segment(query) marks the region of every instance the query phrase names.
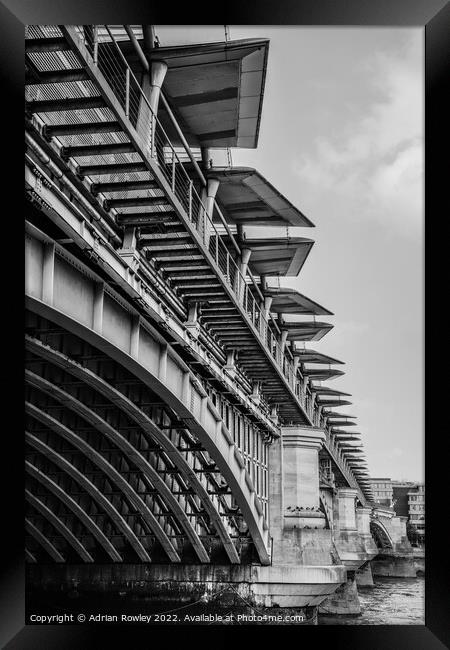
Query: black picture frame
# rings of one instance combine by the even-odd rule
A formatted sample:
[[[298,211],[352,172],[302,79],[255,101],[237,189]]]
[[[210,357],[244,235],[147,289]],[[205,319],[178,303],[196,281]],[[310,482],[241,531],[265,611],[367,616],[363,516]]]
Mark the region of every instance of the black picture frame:
[[[295,633],[295,644],[329,642],[336,648],[432,650],[450,647],[449,550],[445,531],[447,479],[445,447],[448,429],[444,385],[446,373],[432,373],[433,360],[440,360],[440,369],[445,371],[445,294],[436,293],[437,299],[433,300],[433,290],[444,276],[443,271],[448,255],[444,230],[448,197],[446,162],[448,135],[445,131],[449,113],[445,90],[449,62],[450,6],[445,0],[261,0],[257,3],[231,0],[215,7],[216,16],[207,3],[184,3],[178,7],[172,4],[139,0],[63,0],[1,0],[0,5],[0,60],[2,127],[2,162],[3,280],[3,343],[2,478],[4,482],[1,499],[2,540],[0,590],[0,643],[9,650],[98,647],[149,648],[155,641],[154,628],[136,627],[40,626],[24,625],[23,441],[18,415],[23,412],[21,391],[22,372],[20,361],[23,348],[21,326],[23,273],[21,236],[23,225],[17,204],[22,192],[23,151],[21,146],[24,69],[24,24],[119,23],[141,23],[172,24],[175,17],[177,24],[227,24],[363,26],[423,26],[425,30],[425,86],[426,144],[425,148],[426,268],[426,362],[427,388],[425,434],[427,514],[426,626],[322,626],[318,629],[270,626],[245,628],[253,636],[262,632],[268,643],[281,643],[285,633]],[[180,642],[230,644],[230,634],[244,642],[241,628],[214,628],[209,635],[205,628],[162,628],[157,631],[177,635]],[[11,361],[6,360],[8,351],[12,353]]]

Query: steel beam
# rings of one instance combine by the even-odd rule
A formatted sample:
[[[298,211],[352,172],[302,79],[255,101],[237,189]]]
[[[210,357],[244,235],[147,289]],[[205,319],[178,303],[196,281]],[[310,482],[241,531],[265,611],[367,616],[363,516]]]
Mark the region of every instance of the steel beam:
[[[57,452],[29,432],[25,432],[26,441],[35,449],[48,458],[70,476],[76,482],[84,488],[91,497],[108,515],[116,526],[122,533],[135,551],[140,560],[146,562],[151,562],[150,556],[124,518],[112,504],[92,482],[81,472],[76,467],[70,463]]]
[[[25,77],[25,85],[34,85],[73,82],[88,80],[88,75],[84,68],[72,68],[63,70],[41,71],[34,69],[32,73],[28,72]]]
[[[65,558],[43,533],[27,518],[25,520],[25,528],[26,532],[30,534],[38,543],[50,556],[55,562],[60,563],[65,562]]]
[[[61,156],[64,158],[76,157],[95,156],[117,154],[130,153],[134,152],[134,146],[130,143],[116,143],[112,144],[79,145],[73,146],[63,146],[61,149]]]
[[[146,213],[120,213],[116,214],[116,218],[119,225],[141,226],[160,224],[176,224],[179,228],[179,220],[174,212],[169,211],[161,212],[155,212],[150,214]]]
[[[71,47],[63,36],[59,37],[28,38],[25,39],[25,52],[27,53],[55,52],[71,50]]]
[[[82,122],[74,124],[45,125],[43,128],[43,134],[46,139],[49,139],[54,136],[67,135],[96,134],[116,132],[120,132],[122,129],[119,123],[115,121],[100,122]]]
[[[147,477],[151,483],[157,488],[160,495],[176,518],[188,537],[201,562],[210,562],[210,558],[199,537],[187,518],[185,512],[179,503],[173,496],[170,487],[166,484],[144,456],[115,429],[88,407],[65,391],[29,370],[26,370],[26,381],[49,395],[54,399],[79,415],[101,433],[111,440],[116,447],[122,451],[130,463],[137,466],[141,473]],[[159,531],[155,530],[155,535],[167,552],[173,549],[164,547],[167,545],[167,538],[159,539]]]
[[[149,196],[143,197],[132,197],[113,199],[106,199],[103,204],[105,209],[111,209],[135,207],[160,206],[165,206],[170,207],[170,204],[165,196],[159,196],[157,197]]]
[[[44,486],[56,498],[60,501],[76,516],[89,532],[97,541],[109,557],[114,562],[121,562],[124,560],[107,537],[90,516],[80,507],[76,501],[48,476],[28,461],[25,461],[25,466],[26,472]]]
[[[27,338],[26,347],[42,358],[63,369],[70,374],[78,378],[108,399],[127,414],[150,438],[158,443],[165,450],[186,480],[194,489],[215,526],[229,558],[232,563],[240,563],[240,558],[216,507],[212,502],[207,492],[188,463],[177,450],[172,442],[156,425],[146,414],[122,393],[97,375],[74,362],[65,355],[51,349],[35,339]]]
[[[136,181],[129,180],[125,181],[121,181],[98,183],[93,183],[91,186],[91,192],[95,195],[99,193],[110,193],[126,191],[158,189],[158,186],[156,182],[152,180],[144,180]]]
[[[105,175],[123,173],[142,172],[147,171],[146,165],[142,162],[131,162],[127,163],[118,163],[94,165],[86,165],[78,166],[76,173],[80,176],[101,175]]]
[[[59,436],[65,439],[79,450],[106,475],[109,479],[127,499],[139,513],[143,520],[153,532],[164,549],[164,550],[172,562],[180,562],[181,558],[155,517],[144,501],[136,494],[134,490],[121,474],[98,452],[90,445],[73,431],[56,419],[30,402],[26,402],[25,411]]]
[[[70,529],[60,520],[56,514],[39,499],[28,490],[26,488],[25,493],[25,497],[28,502],[65,538],[68,543],[80,557],[85,562],[91,563],[94,561],[91,555]]]
[[[105,106],[105,102],[101,96],[94,96],[92,97],[86,97],[59,99],[47,100],[36,100],[26,102],[26,111],[32,113],[40,113],[59,112],[73,110],[83,110],[97,108],[101,108]]]

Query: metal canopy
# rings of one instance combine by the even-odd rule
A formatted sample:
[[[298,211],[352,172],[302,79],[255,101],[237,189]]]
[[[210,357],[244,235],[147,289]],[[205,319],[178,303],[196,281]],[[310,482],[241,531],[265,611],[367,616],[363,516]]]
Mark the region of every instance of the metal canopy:
[[[345,374],[345,372],[334,369],[329,368],[329,369],[324,368],[306,369],[306,368],[302,370],[303,375],[309,376],[312,379],[321,379],[319,380],[328,379],[332,379]]]
[[[360,439],[361,434],[359,433],[353,433],[341,431],[336,431],[335,434],[336,437],[339,441],[344,440],[350,440],[359,441]]]
[[[328,422],[333,426],[333,428],[345,426],[356,426],[356,424],[355,422],[351,422],[345,421],[341,423],[336,421],[330,421],[332,422]]]
[[[319,340],[329,331],[333,328],[333,325],[321,322],[286,322],[279,326],[281,330],[287,330],[287,340],[305,340]]]
[[[293,352],[294,356],[298,356],[300,360],[300,363],[319,364],[339,364],[343,365],[346,363],[319,352],[309,349],[294,349]],[[271,308],[272,312],[274,310]]]
[[[356,419],[356,416],[346,415],[340,413],[336,411],[328,410],[323,410],[322,413],[324,416],[329,418],[336,417],[340,419]]]
[[[345,405],[349,405],[353,404],[351,402],[346,400],[332,399],[331,400],[327,399],[322,399],[321,397],[317,397],[317,402],[322,405],[325,406],[334,407],[332,406],[337,407]]]
[[[228,168],[224,167],[215,167],[208,170],[207,176],[221,181],[217,193],[217,199],[224,216],[229,223],[248,224],[254,226],[279,226],[284,227],[291,226],[310,227],[315,225],[255,169],[247,167]]]
[[[315,241],[309,239],[296,237],[278,237],[276,238],[245,238],[241,243],[241,248],[250,250],[251,254],[249,262],[249,267],[254,275],[281,276],[297,276],[301,269]]]
[[[270,308],[271,312],[281,314],[329,315],[333,315],[332,312],[300,293],[296,289],[281,287],[269,287],[263,290],[264,296],[272,298],[272,303]]]
[[[344,396],[351,396],[351,394],[337,390],[324,386],[319,386],[311,385],[311,388],[310,386],[312,392],[317,392],[315,393],[325,395]]]
[[[168,67],[162,89],[178,119],[189,145],[195,147],[234,147],[257,148],[269,44],[269,39],[244,39],[235,41],[153,48],[147,55],[149,60],[164,61]],[[139,78],[143,68],[131,42],[124,40],[119,44],[130,66]],[[182,143],[162,105],[157,114],[170,140],[177,146]],[[140,46],[144,48],[144,40],[138,39]],[[102,43],[99,47],[112,47]]]

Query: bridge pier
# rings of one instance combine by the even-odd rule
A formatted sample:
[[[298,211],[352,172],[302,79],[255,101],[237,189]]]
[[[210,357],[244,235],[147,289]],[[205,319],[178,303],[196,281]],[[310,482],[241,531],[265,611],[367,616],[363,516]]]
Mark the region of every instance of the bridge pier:
[[[417,574],[415,563],[413,556],[405,556],[397,555],[394,553],[385,552],[378,555],[372,563],[373,576],[388,577],[415,578]]]
[[[345,567],[339,562],[334,553],[331,530],[326,528],[326,518],[320,509],[318,455],[324,436],[322,429],[297,427],[282,427],[282,436],[270,445],[269,506],[270,529],[272,538],[272,566],[258,568],[259,582],[254,592],[267,603],[276,603],[281,607],[318,607],[322,601],[342,584],[346,577]],[[312,583],[320,577],[320,586]]]
[[[320,613],[330,615],[359,615],[361,611],[357,585],[373,586],[373,581],[370,560],[376,556],[378,551],[370,531],[370,520],[372,509],[367,507],[356,506],[357,490],[349,488],[339,488],[333,500],[333,512],[334,524],[333,529],[335,546],[340,559],[347,568],[347,581],[333,594],[323,602],[319,609]]]
[[[366,562],[368,563],[364,565],[357,571],[356,576],[356,583],[358,586],[369,587],[374,587],[373,575],[372,571],[371,562]]]
[[[359,599],[356,580],[354,571],[347,571],[347,581],[342,585],[319,606],[319,614],[330,615],[334,615],[357,616],[361,614],[361,607]]]
[[[356,570],[366,562],[371,559],[378,553],[370,534],[370,508],[356,508],[357,490],[350,488],[339,488],[333,505],[334,519],[334,534],[336,547],[340,558],[347,568],[351,570]]]
[[[414,557],[413,549],[407,537],[406,530],[407,517],[395,516],[390,512],[379,510],[372,524],[380,526],[383,523],[384,529],[389,533],[390,545],[382,545],[377,556],[372,563],[373,576],[400,577],[416,577],[416,568]]]

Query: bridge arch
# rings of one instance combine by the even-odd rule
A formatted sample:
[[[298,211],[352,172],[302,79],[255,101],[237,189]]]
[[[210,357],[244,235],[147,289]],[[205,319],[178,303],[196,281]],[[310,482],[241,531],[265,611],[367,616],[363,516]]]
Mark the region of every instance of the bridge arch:
[[[157,486],[159,493],[162,494],[184,529],[201,562],[209,562],[209,556],[194,528],[189,521],[188,517],[182,507],[158,473],[145,457],[115,429],[91,409],[71,395],[55,385],[29,370],[26,370],[26,380],[32,385],[47,393],[58,402],[66,405],[108,438],[129,458],[142,470],[143,475],[148,477],[152,485]],[[163,545],[173,557],[176,562],[178,555],[165,535],[162,538]],[[152,525],[159,532],[158,522],[152,520]]]
[[[27,474],[37,481],[53,495],[57,500],[65,505],[68,509],[84,526],[105,552],[107,557],[114,562],[122,562],[123,558],[117,551],[113,545],[97,524],[71,496],[64,491],[59,485],[43,472],[36,467],[27,459],[25,462],[25,469]]]
[[[240,511],[260,560],[264,564],[270,563],[268,532],[268,526],[263,515],[262,506],[241,454],[206,391],[179,356],[157,331],[141,319],[136,311],[114,291],[104,286],[100,278],[65,251],[63,263],[55,262],[55,243],[46,241],[38,255],[32,255],[34,268],[39,263],[42,273],[28,274],[27,291],[27,306],[31,312],[62,328],[70,334],[88,343],[125,368],[158,395],[163,402],[176,412],[182,425],[192,432],[206,450],[225,479]],[[231,562],[240,562],[234,543],[224,535],[224,527],[216,513],[215,520]],[[60,364],[72,373],[75,365],[79,373],[89,374],[89,370],[58,350]],[[212,514],[209,495],[203,491],[203,502]],[[179,464],[183,464],[183,456],[176,450],[172,457]],[[191,476],[190,484],[195,484],[192,468],[183,468]],[[72,297],[63,290],[68,287],[68,293],[75,291],[77,295]],[[49,346],[39,343],[42,349],[49,351]],[[142,418],[142,413],[138,414],[135,409],[134,417]],[[119,398],[121,407],[124,400],[123,395]],[[153,424],[152,436],[156,435]],[[127,403],[128,413],[132,410]]]
[[[321,509],[325,516],[326,524],[326,529],[333,529],[333,515],[332,510],[327,502],[326,495],[323,490],[319,490],[319,504]]]
[[[393,549],[394,545],[390,534],[387,528],[383,522],[376,518],[372,518],[370,522],[370,531],[375,542],[378,548],[383,549]]]
[[[84,562],[92,563],[94,559],[85,547],[67,526],[53,513],[51,509],[47,507],[44,503],[27,489],[26,489],[25,494],[26,500],[61,534]]]
[[[39,408],[30,403],[26,403],[25,408],[26,413],[30,415],[57,435],[63,438],[90,460],[110,481],[124,496],[136,510],[155,535],[172,562],[180,562],[180,556],[165,532],[151,511],[143,500],[133,489],[124,477],[103,456],[78,435],[58,420]],[[136,541],[137,537],[131,537],[136,550],[140,556],[141,560],[150,561],[150,557],[140,541]]]
[[[151,559],[146,550],[142,545],[140,541],[119,511],[114,506],[91,481],[84,476],[84,474],[51,447],[26,430],[25,435],[26,442],[33,448],[51,461],[86,490],[91,497],[108,515],[127,540],[141,561],[150,562]]]
[[[26,518],[25,521],[25,531],[34,538],[38,545],[42,547],[46,552],[55,562],[60,563],[65,562],[65,558],[43,532],[38,529],[33,522]]]
[[[123,413],[154,441],[158,443],[180,472],[186,482],[191,485],[193,490],[215,527],[231,562],[235,563],[239,562],[239,557],[225,525],[220,515],[217,498],[208,491],[208,486],[203,484],[201,479],[204,475],[196,473],[194,467],[182,456],[174,443],[160,429],[130,398],[92,371],[75,362],[67,356],[48,346],[43,344],[37,339],[26,336],[26,348],[38,357],[47,361],[51,362],[53,368],[58,367],[79,380],[105,398],[118,405]],[[56,387],[55,392],[59,392]]]

